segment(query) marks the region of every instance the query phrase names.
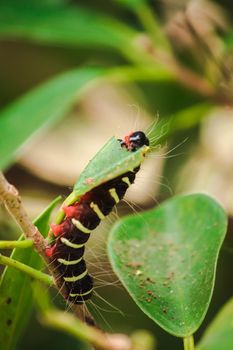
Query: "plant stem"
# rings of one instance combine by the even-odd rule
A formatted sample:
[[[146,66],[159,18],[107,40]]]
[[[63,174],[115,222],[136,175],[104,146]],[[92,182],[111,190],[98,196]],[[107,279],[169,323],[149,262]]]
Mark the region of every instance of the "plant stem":
[[[171,52],[171,50],[169,42],[162,30],[161,26],[151,8],[145,3],[139,6],[135,6],[133,9],[136,15],[143,26],[156,45],[156,47],[166,50],[166,52]]]
[[[32,239],[34,243],[35,248],[39,254],[45,258],[45,252],[46,242],[41,234],[35,225],[31,221],[26,211],[22,205],[21,199],[16,188],[7,181],[2,172],[0,172],[0,199],[5,205],[7,209],[22,230],[26,239]]]
[[[84,323],[69,312],[65,312],[57,309],[52,305],[48,290],[44,289],[40,283],[34,283],[33,286],[34,297],[39,314],[39,319],[41,323],[52,328],[66,333],[80,340],[86,341],[93,345],[95,349],[102,350],[150,350],[154,349],[154,338],[146,331],[140,331],[136,332],[130,337],[123,334],[110,334],[102,332],[101,330]],[[86,314],[86,309],[82,311]]]
[[[123,334],[107,334],[102,332],[98,329],[89,326],[83,323],[71,314],[58,311],[52,308],[45,310],[41,310],[41,314],[40,319],[42,323],[55,329],[63,331],[77,338],[88,342],[98,349],[107,350],[152,350],[154,347],[153,339],[148,332],[141,332],[136,335],[135,334],[130,338]]]
[[[35,269],[34,269],[31,267],[18,261],[2,255],[0,253],[0,264],[6,265],[14,268],[25,273],[34,279],[35,279],[44,283],[50,286],[54,284],[53,278],[49,275]]]
[[[31,239],[26,239],[28,240],[16,241],[0,241],[0,249],[6,249],[23,248],[28,248],[32,246],[33,246],[33,240]]]
[[[191,335],[183,338],[184,350],[195,350],[194,341],[193,335]]]
[[[138,81],[141,82],[175,82],[175,75],[168,71],[162,64],[158,63],[154,63],[153,66],[139,66],[135,67],[131,66],[126,66],[118,68],[113,68],[109,70],[108,75],[104,79],[114,83],[125,83]]]
[[[177,80],[185,86],[194,91],[195,91],[203,97],[212,99],[216,98],[216,92],[215,87],[208,82],[205,77],[202,77],[188,68],[181,64],[173,57],[166,52],[161,51],[154,47],[151,51],[151,57],[154,59],[156,63],[158,62],[164,65],[167,70],[174,75]]]
[[[88,326],[83,323],[77,319],[76,319],[69,313],[60,312],[55,310],[50,310],[42,313],[41,321],[45,324],[55,329],[64,331],[69,334],[77,338],[82,340],[87,341],[97,347],[103,349],[111,349],[110,343],[109,343],[108,339],[105,334],[98,330]],[[125,349],[129,349],[128,345]]]

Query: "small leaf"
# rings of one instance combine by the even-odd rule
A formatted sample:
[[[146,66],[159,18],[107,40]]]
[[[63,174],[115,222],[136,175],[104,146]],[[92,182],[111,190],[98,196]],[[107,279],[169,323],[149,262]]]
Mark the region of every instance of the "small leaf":
[[[84,68],[67,72],[50,80],[27,94],[12,104],[0,113],[0,169],[6,168],[13,160],[18,149],[30,137],[42,127],[46,126],[62,118],[69,109],[74,101],[81,92],[84,87],[86,88],[88,83],[93,82],[94,79],[103,75],[103,69],[88,68]]]
[[[135,168],[141,164],[144,159],[145,154],[149,149],[145,146],[134,152],[130,152],[123,148],[121,146],[118,140],[113,137],[103,147],[89,163],[82,173],[79,177],[74,187],[75,195],[79,196],[83,194],[102,183],[112,179],[128,171],[131,171]]]
[[[226,216],[222,208],[212,199],[202,194],[174,197],[155,209],[139,215],[132,215],[118,222],[112,230],[108,246],[109,256],[114,270],[134,300],[145,313],[168,332],[176,336],[182,337],[190,335],[198,329],[207,311],[213,290],[218,254],[226,232]]]
[[[134,152],[130,152],[123,148],[121,146],[118,140],[114,137],[109,140],[90,162],[81,174],[78,179],[74,186],[73,192],[67,197],[63,204],[68,205],[72,204],[76,201],[84,194],[101,184],[134,169],[140,165],[144,159],[145,155],[149,150],[149,147],[145,146],[141,148]],[[56,219],[56,223],[60,223],[64,216],[64,212],[62,208],[61,208],[57,215]]]
[[[1,312],[0,323],[0,349],[9,350],[14,349],[21,334],[24,329],[31,311],[33,303],[31,285],[31,281],[29,277],[23,273],[13,268],[6,267],[0,281],[0,308]],[[36,269],[40,269],[44,266],[41,258],[32,248],[24,249],[19,248],[12,251],[11,258],[12,258],[28,265]],[[48,229],[48,222],[52,211],[61,199],[58,196],[48,207],[34,222],[42,234],[46,236]],[[20,239],[23,239],[22,235]]]
[[[231,298],[220,311],[215,318],[211,324],[209,325],[196,349],[198,350],[232,350],[233,340],[233,298]]]

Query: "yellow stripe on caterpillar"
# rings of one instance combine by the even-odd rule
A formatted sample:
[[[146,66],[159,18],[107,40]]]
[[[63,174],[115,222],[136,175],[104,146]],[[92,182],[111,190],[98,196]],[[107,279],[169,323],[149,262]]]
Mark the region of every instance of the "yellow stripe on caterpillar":
[[[87,275],[87,270],[86,270],[81,274],[77,276],[67,277],[65,277],[63,278],[65,282],[75,282],[79,280],[80,280]]]
[[[76,244],[71,242],[67,239],[63,237],[62,236],[61,241],[62,243],[69,247],[76,249],[80,248],[84,246],[84,244]]]
[[[109,188],[109,192],[112,198],[114,199],[115,203],[118,203],[120,200],[117,193],[115,188],[111,188],[110,190]]]
[[[78,229],[82,232],[86,234],[90,234],[91,232],[91,230],[87,229],[80,221],[75,219],[74,217],[72,220],[72,222],[77,229]]]
[[[71,297],[84,296],[90,294],[93,290],[93,288],[90,289],[90,290],[84,293],[70,293],[69,296]]]
[[[80,258],[76,260],[66,260],[61,258],[57,259],[58,262],[62,264],[67,266],[70,265],[74,265],[79,263],[83,258],[82,256],[81,258]]]
[[[124,177],[123,176],[122,181],[125,182],[129,187],[131,184],[128,177]]]
[[[90,206],[101,220],[105,219],[105,217],[103,213],[101,211],[96,203],[92,202],[91,201]]]

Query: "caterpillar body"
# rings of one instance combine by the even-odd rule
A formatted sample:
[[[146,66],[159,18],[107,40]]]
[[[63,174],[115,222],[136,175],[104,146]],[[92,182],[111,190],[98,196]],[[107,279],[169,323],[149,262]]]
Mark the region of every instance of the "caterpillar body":
[[[80,199],[71,205],[62,207],[65,214],[63,221],[59,224],[52,224],[51,229],[55,240],[46,248],[46,254],[61,275],[67,291],[67,300],[75,304],[82,304],[87,300],[91,298],[93,291],[93,279],[88,273],[84,258],[85,244],[88,240],[92,231],[99,225],[100,221],[106,217],[112,210],[115,205],[123,198],[128,187],[134,182],[135,176],[141,166],[139,166],[127,172],[92,189],[79,198]],[[144,146],[149,146],[149,141],[145,134],[141,131],[136,131],[127,136],[122,140],[118,140],[121,146],[127,149],[128,151],[133,152]]]

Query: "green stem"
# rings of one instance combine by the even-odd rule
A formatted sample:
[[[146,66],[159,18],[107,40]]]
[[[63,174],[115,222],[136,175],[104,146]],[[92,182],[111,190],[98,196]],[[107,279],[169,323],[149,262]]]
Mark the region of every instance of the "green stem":
[[[106,336],[101,332],[92,327],[85,324],[71,314],[58,311],[51,309],[43,313],[41,319],[43,323],[57,330],[63,331],[77,338],[91,343],[99,346],[102,348],[103,344],[107,343]]]
[[[175,75],[169,72],[162,64],[158,63],[151,66],[144,67],[140,66],[135,67],[129,66],[131,67],[125,66],[127,67],[114,68],[109,71],[108,75],[104,79],[110,80],[111,82],[118,83],[125,83],[139,81],[146,82],[150,81],[155,82],[175,82],[176,80]]]
[[[156,45],[156,47],[165,49],[166,51],[171,53],[171,48],[168,40],[162,30],[159,22],[152,10],[148,5],[144,3],[139,6],[135,6],[134,11],[138,18],[141,23],[149,35],[153,40]]]
[[[54,284],[53,278],[51,276],[40,271],[38,271],[29,266],[18,261],[2,255],[0,253],[0,264],[12,267],[16,269],[25,273],[34,279],[38,280],[50,286]]]
[[[33,246],[33,240],[31,239],[27,239],[29,240],[15,241],[0,241],[0,249],[6,249],[23,248],[28,248],[32,246]]]
[[[150,334],[146,332],[141,331],[133,334],[131,339],[127,336],[123,334],[110,334],[104,333],[98,329],[88,325],[80,321],[80,320],[70,313],[65,313],[51,308],[46,310],[41,310],[40,320],[44,324],[57,330],[62,331],[80,340],[86,341],[92,344],[96,348],[104,350],[117,350],[122,349],[139,350],[152,350],[154,347],[154,340]]]
[[[79,197],[76,195],[74,191],[70,193],[70,194],[65,200],[62,204],[57,214],[56,219],[56,224],[60,224],[65,216],[65,214],[63,210],[62,209],[63,206],[68,206],[72,204],[77,201]]]
[[[184,337],[183,340],[184,346],[184,350],[195,350],[194,341],[193,335],[189,335],[191,336]]]

